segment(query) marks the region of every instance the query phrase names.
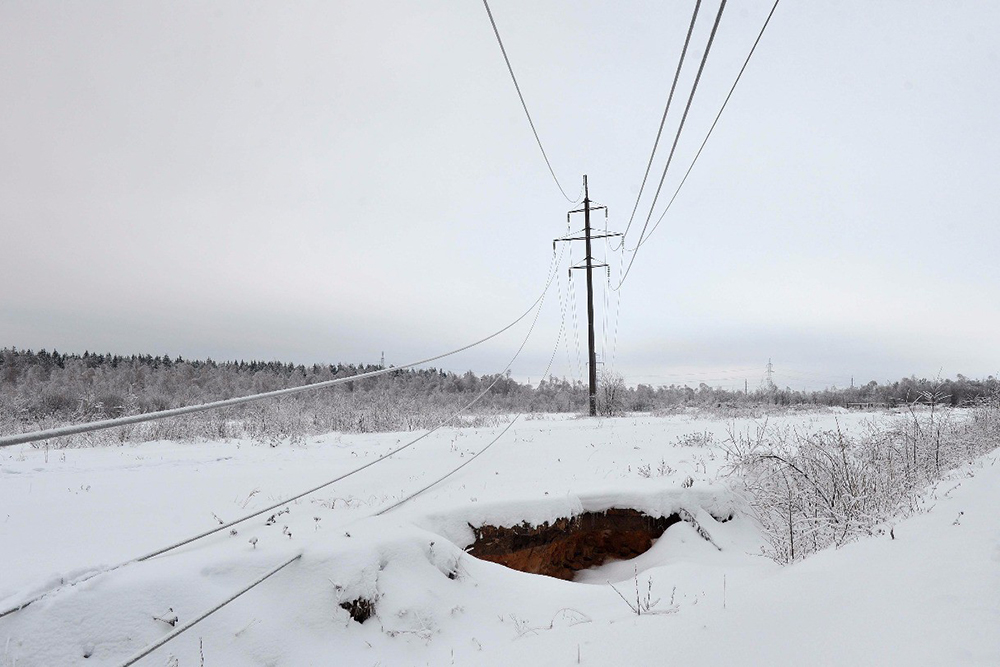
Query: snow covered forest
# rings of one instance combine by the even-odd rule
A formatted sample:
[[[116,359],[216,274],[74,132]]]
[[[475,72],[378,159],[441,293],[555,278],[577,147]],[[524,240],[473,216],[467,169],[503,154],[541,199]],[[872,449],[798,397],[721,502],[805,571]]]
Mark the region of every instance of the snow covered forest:
[[[116,432],[76,437],[76,441],[91,444],[109,439],[140,441],[156,439],[248,437],[267,441],[328,432],[379,432],[425,428],[441,421],[486,392],[462,417],[466,425],[487,425],[498,415],[517,413],[583,413],[587,404],[586,385],[582,381],[551,377],[533,385],[494,375],[458,374],[432,368],[415,370],[407,369],[318,391],[185,418],[124,428]],[[377,365],[298,365],[280,362],[191,360],[150,355],[74,354],[6,348],[0,351],[0,433],[18,432],[58,424],[83,422],[184,406],[342,378],[378,369]],[[875,381],[853,388],[831,388],[810,392],[759,386],[748,394],[712,387],[629,385],[620,377],[607,374],[602,380],[599,398],[602,413],[667,412],[680,408],[737,409],[770,405],[887,406],[920,403],[968,406],[997,391],[998,379],[974,380],[960,376],[953,380],[907,378],[882,385]]]

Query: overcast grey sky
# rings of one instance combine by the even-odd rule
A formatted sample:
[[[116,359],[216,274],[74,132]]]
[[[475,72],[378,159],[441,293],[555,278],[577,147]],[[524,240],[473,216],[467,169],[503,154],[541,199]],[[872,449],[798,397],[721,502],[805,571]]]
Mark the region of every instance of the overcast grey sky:
[[[538,296],[568,209],[538,153],[481,2],[3,2],[0,6],[0,346],[322,362],[377,362],[381,351],[396,364],[462,345],[510,322]],[[632,383],[698,382],[728,386],[759,382],[769,356],[782,386],[811,387],[911,375],[983,376],[1000,372],[998,132],[1000,3],[981,1],[782,1],[726,112],[673,208],[638,256],[620,295],[608,294],[607,337],[598,329],[599,353]],[[574,195],[587,172],[593,198],[610,206],[610,226],[623,229],[631,213],[694,2],[494,2],[491,7],[555,172]],[[729,0],[665,188],[672,192],[701,142],[770,8],[770,0]],[[537,380],[550,355],[560,323],[559,291],[568,289],[563,265],[515,375]],[[524,327],[441,365],[452,370],[498,371],[518,346]],[[586,355],[583,273],[576,275],[577,335],[556,355],[555,374],[576,377]],[[705,0],[679,93],[684,101],[719,4]],[[598,275],[598,327],[604,327],[605,279]],[[676,102],[666,129],[669,141],[683,106]],[[609,253],[615,281],[619,257]]]

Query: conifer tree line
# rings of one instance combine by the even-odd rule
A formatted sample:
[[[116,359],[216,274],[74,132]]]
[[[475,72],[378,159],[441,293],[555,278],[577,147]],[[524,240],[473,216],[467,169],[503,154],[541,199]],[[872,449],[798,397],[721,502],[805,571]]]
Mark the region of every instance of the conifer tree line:
[[[588,404],[586,384],[552,376],[533,386],[508,376],[464,374],[429,368],[405,369],[328,388],[197,415],[123,428],[114,436],[123,441],[161,438],[218,437],[286,438],[331,431],[382,431],[427,428],[452,414],[496,381],[486,395],[456,423],[486,425],[512,412],[585,412]],[[372,364],[298,365],[273,361],[237,361],[189,360],[151,355],[75,354],[10,348],[0,349],[0,433],[10,433],[68,423],[97,420],[219,400],[352,376],[381,368]],[[608,373],[602,379],[600,402],[603,413],[665,411],[685,407],[721,408],[760,405],[845,405],[861,403],[888,406],[925,401],[955,406],[971,404],[998,391],[998,379],[973,380],[960,375],[953,380],[907,378],[883,384],[873,381],[859,387],[805,392],[771,387],[745,393],[707,386],[627,386],[622,378]],[[80,438],[100,439],[107,436],[91,435]]]

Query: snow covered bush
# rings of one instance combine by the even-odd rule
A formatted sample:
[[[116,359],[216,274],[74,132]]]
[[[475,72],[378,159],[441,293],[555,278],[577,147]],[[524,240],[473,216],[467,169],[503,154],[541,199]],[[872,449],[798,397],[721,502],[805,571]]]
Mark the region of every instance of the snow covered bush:
[[[623,377],[619,374],[609,371],[602,371],[598,385],[597,404],[599,414],[606,416],[620,416],[625,411],[626,387]]]
[[[870,421],[866,433],[850,435],[838,430],[803,433],[769,428],[765,421],[752,432],[739,433],[731,431],[724,445],[729,474],[737,480],[770,541],[770,557],[787,564],[824,548],[841,545],[860,536],[872,534],[888,519],[920,510],[922,491],[954,469],[1000,446],[1000,395],[987,398],[969,412],[943,411],[939,408],[916,409],[884,426]]]

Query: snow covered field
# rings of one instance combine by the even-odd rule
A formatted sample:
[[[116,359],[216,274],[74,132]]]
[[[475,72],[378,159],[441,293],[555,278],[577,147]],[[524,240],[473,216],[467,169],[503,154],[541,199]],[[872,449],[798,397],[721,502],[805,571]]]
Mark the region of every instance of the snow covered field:
[[[117,665],[173,629],[225,599],[277,565],[300,553],[302,558],[141,661],[139,665],[615,665],[619,664],[750,665],[1000,665],[1000,453],[983,457],[928,493],[928,512],[900,521],[889,534],[863,540],[783,568],[758,555],[764,541],[741,501],[720,477],[727,429],[755,429],[755,421],[676,416],[588,420],[553,416],[519,421],[486,453],[440,484],[380,517],[373,514],[441,477],[493,440],[506,423],[483,429],[442,429],[408,450],[277,511],[141,563],[132,563],[68,587],[58,584],[97,572],[255,511],[365,464],[418,434],[329,435],[275,448],[245,442],[157,443],[101,449],[42,450],[24,447],[0,451],[0,612],[51,589],[39,602],[0,619],[0,666]],[[688,510],[716,544],[701,537],[692,522],[676,523],[645,553],[630,561],[611,562],[567,581],[519,572],[468,555],[473,526],[533,524],[612,507],[631,507],[653,515]],[[770,417],[770,424],[806,430],[851,428],[886,415],[827,411]],[[359,625],[339,604],[361,598],[375,601],[376,616]]]

